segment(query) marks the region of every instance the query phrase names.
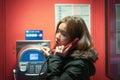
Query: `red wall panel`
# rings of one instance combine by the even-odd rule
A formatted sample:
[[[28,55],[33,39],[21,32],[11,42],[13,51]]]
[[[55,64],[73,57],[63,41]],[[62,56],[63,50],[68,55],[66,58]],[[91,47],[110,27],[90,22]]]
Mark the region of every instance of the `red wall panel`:
[[[3,54],[2,47],[2,0],[0,0],[0,60],[1,58],[0,63],[4,64],[3,63],[3,57],[2,59],[3,55],[2,52]],[[4,72],[3,71],[3,66],[4,65],[0,66],[0,71]],[[2,79],[3,78],[3,74],[1,72],[0,74],[0,78]]]
[[[2,0],[0,0],[0,65],[1,63],[0,70],[0,79],[4,80],[5,76],[4,78],[5,72],[5,67],[4,69],[5,65],[5,43],[4,45],[5,41],[5,36],[4,38],[5,34],[4,36],[5,29],[3,28],[5,25],[4,26],[5,22],[4,16],[5,18],[4,13],[5,13],[4,8],[5,10],[4,5],[4,1]]]
[[[104,26],[105,28],[104,17],[105,17],[104,12],[104,0],[51,0],[42,0],[44,1],[38,0],[5,0],[5,4],[6,10],[5,8],[6,15],[5,30],[6,48],[6,52],[5,56],[6,60],[5,66],[6,65],[5,69],[6,73],[4,76],[7,78],[5,80],[13,80],[13,75],[12,71],[15,67],[16,63],[16,40],[24,40],[25,38],[25,30],[30,29],[39,29],[43,30],[43,39],[51,40],[51,48],[54,43],[54,39],[55,23],[55,10],[54,5],[57,4],[90,4],[91,6],[91,33],[94,41],[94,45],[96,49],[97,49],[99,54],[99,58],[97,62],[95,63],[96,69],[96,75],[92,77],[91,76],[91,80],[110,80],[106,78],[105,71],[105,33]],[[1,79],[3,80],[5,79]]]
[[[98,57],[99,57],[97,62],[95,63],[96,67],[96,71],[97,71],[96,75],[94,76],[94,80],[110,80],[106,78],[105,69],[105,29],[104,31],[105,27],[105,19],[104,8],[105,10],[104,4],[104,0],[98,0],[100,1],[96,0],[98,1],[93,1],[91,11],[92,9],[91,13],[92,13],[91,19],[92,23],[92,34],[94,42],[94,45],[98,52]]]

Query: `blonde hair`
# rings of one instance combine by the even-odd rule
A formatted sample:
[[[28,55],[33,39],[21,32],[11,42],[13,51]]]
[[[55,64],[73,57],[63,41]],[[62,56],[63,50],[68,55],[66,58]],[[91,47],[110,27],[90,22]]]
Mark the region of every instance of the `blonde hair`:
[[[67,27],[67,29],[66,27],[67,32],[71,38],[71,41],[75,39],[76,37],[80,39],[78,43],[76,48],[80,50],[80,51],[89,50],[93,45],[93,43],[91,37],[87,28],[86,24],[82,18],[74,16],[67,16],[65,17],[58,22],[56,30],[57,31],[60,24],[62,23],[66,23]]]

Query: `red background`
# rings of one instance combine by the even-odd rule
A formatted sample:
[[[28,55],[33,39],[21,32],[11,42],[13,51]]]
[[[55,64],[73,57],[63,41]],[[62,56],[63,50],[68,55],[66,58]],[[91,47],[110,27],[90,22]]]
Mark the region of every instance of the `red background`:
[[[103,0],[0,0],[0,64],[1,62],[0,71],[0,79],[3,80],[13,80],[13,74],[12,70],[15,68],[16,62],[16,40],[24,40],[25,38],[25,30],[30,29],[34,29],[34,30],[38,29],[43,30],[43,39],[47,40],[51,40],[51,48],[54,43],[55,21],[55,4],[90,4],[91,8],[91,14],[90,12],[91,21],[91,34],[93,38],[95,48],[96,48],[99,54],[99,58],[97,62],[95,64],[96,68],[96,72],[95,76],[91,77],[91,80],[111,80],[106,77],[105,68],[105,26],[105,1]]]

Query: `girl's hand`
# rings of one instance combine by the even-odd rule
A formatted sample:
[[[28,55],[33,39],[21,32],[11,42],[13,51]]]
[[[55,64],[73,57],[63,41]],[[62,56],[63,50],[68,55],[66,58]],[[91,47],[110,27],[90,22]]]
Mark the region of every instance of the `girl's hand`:
[[[69,49],[70,51],[71,46],[69,45],[66,49],[66,47],[62,45],[63,46],[57,46],[55,50],[54,54],[57,54],[63,57],[65,57],[68,53]]]
[[[43,50],[44,55],[48,56],[52,55],[49,53],[50,49],[51,48],[45,47],[41,47],[42,52]]]

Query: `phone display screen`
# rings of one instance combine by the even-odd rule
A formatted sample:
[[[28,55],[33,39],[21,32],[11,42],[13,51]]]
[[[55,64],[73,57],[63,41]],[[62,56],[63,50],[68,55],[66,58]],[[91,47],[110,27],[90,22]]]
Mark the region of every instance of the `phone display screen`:
[[[38,60],[38,54],[34,53],[36,54],[30,54],[30,60]]]

